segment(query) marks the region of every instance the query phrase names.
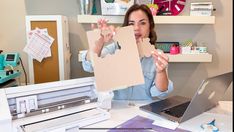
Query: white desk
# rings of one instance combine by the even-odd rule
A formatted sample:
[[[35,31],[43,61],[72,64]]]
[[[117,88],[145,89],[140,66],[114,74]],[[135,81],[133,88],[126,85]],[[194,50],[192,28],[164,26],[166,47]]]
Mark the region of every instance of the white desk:
[[[179,127],[188,130],[195,132],[203,131],[200,127],[201,124],[210,122],[214,119],[216,119],[216,125],[220,130],[220,132],[231,132],[233,127],[232,126],[232,101],[220,101],[218,106],[206,112],[180,124]],[[94,128],[93,131],[107,131],[107,129],[105,130],[106,129],[95,130],[95,128],[113,128],[122,123],[138,115],[152,119],[161,118],[155,115],[151,114],[150,114],[139,109],[139,105],[140,106],[146,103],[144,102],[137,102],[135,106],[130,106],[128,105],[128,101],[122,102],[124,101],[113,101],[112,104],[112,108],[110,111],[111,115],[111,119],[98,123],[91,125],[86,127],[88,131],[89,131],[93,130],[88,128]]]

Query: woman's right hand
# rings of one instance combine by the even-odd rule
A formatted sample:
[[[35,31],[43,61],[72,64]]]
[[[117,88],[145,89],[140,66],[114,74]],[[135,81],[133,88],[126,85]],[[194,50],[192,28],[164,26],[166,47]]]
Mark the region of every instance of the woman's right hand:
[[[97,27],[95,24],[92,24],[91,26],[93,30],[98,28],[101,31],[99,39],[95,42],[95,45],[93,50],[94,52],[95,53],[100,57],[102,49],[105,43],[107,43],[113,41],[113,36],[115,33],[115,27],[112,25],[108,26],[107,24],[108,20],[104,19],[99,19],[97,23]]]

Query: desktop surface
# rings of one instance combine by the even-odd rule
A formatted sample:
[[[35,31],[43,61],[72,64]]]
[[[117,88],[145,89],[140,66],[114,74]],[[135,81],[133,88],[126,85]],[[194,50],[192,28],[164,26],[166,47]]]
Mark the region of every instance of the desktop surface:
[[[91,130],[99,131],[97,130],[104,131],[108,131],[112,128],[116,127],[121,124],[137,116],[140,116],[148,118],[153,120],[162,118],[156,115],[150,114],[139,109],[139,106],[150,103],[145,101],[134,102],[135,105],[128,105],[130,101],[119,101],[115,100],[113,101],[112,102],[112,109],[110,110],[111,116],[112,117],[108,120],[91,125],[88,126],[79,130],[83,131],[82,130],[88,131],[86,130]],[[179,128],[191,131],[202,131],[202,128],[199,126],[202,124],[207,123],[213,120],[214,119],[216,119],[216,124],[220,131],[231,132],[232,130],[232,101],[220,101],[218,106],[193,118],[184,122],[180,124],[178,128]]]

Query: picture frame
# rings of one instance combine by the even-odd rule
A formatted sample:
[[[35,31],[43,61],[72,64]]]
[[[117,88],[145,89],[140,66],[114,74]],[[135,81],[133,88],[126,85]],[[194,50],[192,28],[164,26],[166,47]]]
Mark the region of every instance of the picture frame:
[[[179,46],[179,42],[157,42],[155,43],[155,47],[156,49],[160,49],[165,53],[170,53],[170,48],[172,45],[176,45]]]

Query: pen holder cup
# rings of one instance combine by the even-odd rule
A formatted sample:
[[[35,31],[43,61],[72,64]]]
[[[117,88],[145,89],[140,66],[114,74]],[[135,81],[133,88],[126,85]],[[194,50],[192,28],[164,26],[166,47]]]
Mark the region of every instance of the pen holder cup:
[[[92,13],[94,3],[93,2],[95,1],[91,0],[80,0],[77,2],[81,2],[79,3],[80,7],[80,10],[82,15],[85,15],[83,14],[87,15],[91,15]]]

